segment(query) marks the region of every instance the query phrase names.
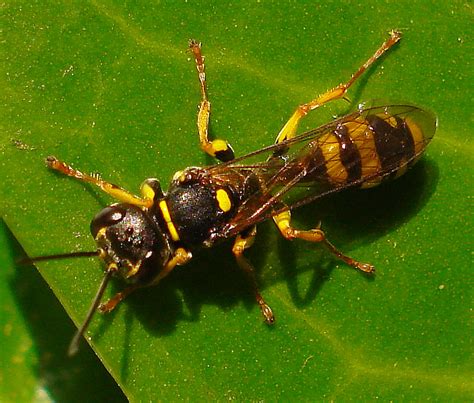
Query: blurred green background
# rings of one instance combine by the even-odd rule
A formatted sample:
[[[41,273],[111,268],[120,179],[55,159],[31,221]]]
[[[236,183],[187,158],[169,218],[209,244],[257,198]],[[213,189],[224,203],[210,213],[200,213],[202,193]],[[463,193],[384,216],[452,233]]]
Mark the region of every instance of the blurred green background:
[[[473,31],[472,4],[465,2],[312,2],[97,2],[6,2],[2,11],[2,107],[0,155],[2,232],[1,242],[0,401],[116,401],[175,400],[179,399],[302,400],[472,400],[474,396],[472,348],[472,149]],[[233,261],[228,243],[204,252],[157,287],[139,291],[107,317],[96,317],[87,335],[98,357],[83,341],[79,355],[69,360],[64,353],[75,329],[68,316],[77,324],[82,320],[101,277],[100,263],[92,258],[38,263],[42,278],[33,267],[17,265],[18,257],[94,249],[88,226],[93,215],[112,200],[92,188],[46,170],[43,160],[52,154],[87,172],[100,172],[104,178],[135,192],[144,178],[159,177],[164,187],[176,169],[213,162],[199,151],[195,122],[199,93],[194,64],[186,50],[189,37],[203,42],[212,106],[212,132],[230,141],[239,155],[269,144],[296,106],[344,80],[376,49],[393,27],[404,31],[403,41],[374,67],[349,93],[352,107],[365,100],[378,99],[386,103],[407,101],[434,111],[439,117],[439,129],[423,160],[402,179],[364,192],[348,191],[300,209],[294,216],[299,227],[312,227],[321,219],[331,241],[353,257],[375,264],[379,272],[373,281],[339,263],[315,246],[282,241],[270,222],[260,226],[258,239],[248,256],[257,268],[263,293],[276,314],[277,324],[271,329],[263,324],[246,282]],[[314,127],[349,109],[347,103],[340,102],[308,117],[300,130]],[[108,293],[116,292],[122,286],[115,282]]]

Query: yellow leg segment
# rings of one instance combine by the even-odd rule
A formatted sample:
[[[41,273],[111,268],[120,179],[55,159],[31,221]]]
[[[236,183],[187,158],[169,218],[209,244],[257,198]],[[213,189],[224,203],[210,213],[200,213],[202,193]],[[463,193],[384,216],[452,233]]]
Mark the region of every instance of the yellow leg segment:
[[[174,256],[170,259],[162,270],[159,274],[151,284],[151,285],[155,285],[162,279],[168,275],[177,265],[182,265],[188,262],[192,257],[191,253],[183,248],[178,248],[175,252]],[[135,290],[144,286],[140,284],[135,284],[128,287],[124,290],[115,294],[112,298],[105,302],[101,304],[98,308],[101,313],[108,313],[112,311],[116,306]]]
[[[232,251],[240,268],[245,272],[252,286],[256,300],[260,308],[265,321],[268,324],[273,324],[275,320],[272,310],[260,294],[257,283],[254,269],[248,260],[243,255],[244,250],[253,244],[256,234],[256,227],[254,226],[247,235],[238,235],[235,240]]]
[[[92,176],[85,174],[80,171],[75,169],[63,162],[52,156],[46,158],[46,164],[52,169],[56,170],[66,175],[95,185],[111,196],[123,202],[135,205],[141,207],[150,208],[153,204],[153,198],[149,197],[148,187],[142,188],[143,198],[138,197],[130,193],[124,189],[114,184],[104,181],[98,176]]]
[[[180,247],[175,252],[172,258],[168,262],[156,278],[152,283],[152,285],[155,285],[165,277],[177,266],[183,265],[189,262],[192,258],[191,252],[185,249]]]
[[[278,143],[292,138],[295,136],[297,127],[301,119],[309,112],[316,109],[324,104],[334,100],[343,98],[346,93],[353,83],[383,54],[401,39],[401,33],[397,31],[391,31],[389,39],[383,43],[371,57],[356,71],[346,83],[341,84],[321,95],[309,102],[299,106],[281,130],[278,135],[275,142]]]
[[[138,285],[133,285],[128,287],[122,291],[117,293],[111,298],[105,302],[101,303],[98,308],[98,310],[102,313],[108,313],[115,309],[116,306],[129,295],[134,291],[142,286]]]
[[[273,219],[281,233],[287,240],[292,240],[296,238],[311,242],[321,242],[328,248],[330,252],[350,266],[367,273],[374,273],[375,269],[373,265],[359,262],[345,255],[327,240],[324,232],[319,228],[308,230],[299,230],[292,227],[290,223],[291,219],[291,212],[288,210],[274,216]]]
[[[222,161],[229,161],[234,159],[234,153],[232,148],[226,141],[219,139],[209,141],[208,135],[211,106],[207,96],[206,76],[205,74],[204,57],[201,52],[201,44],[193,40],[190,40],[189,47],[195,59],[200,85],[202,99],[199,108],[197,123],[199,136],[201,147],[206,153]]]

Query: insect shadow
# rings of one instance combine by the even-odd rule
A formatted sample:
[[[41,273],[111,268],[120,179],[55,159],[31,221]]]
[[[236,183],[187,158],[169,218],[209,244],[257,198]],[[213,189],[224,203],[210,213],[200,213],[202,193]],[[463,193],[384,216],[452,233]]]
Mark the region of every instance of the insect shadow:
[[[174,333],[182,321],[198,322],[204,305],[214,305],[222,308],[225,317],[236,306],[243,303],[247,310],[255,314],[256,327],[260,316],[247,280],[236,264],[231,253],[232,242],[228,241],[211,249],[198,252],[190,264],[179,267],[164,281],[156,286],[142,289],[131,295],[118,309],[125,309],[125,336],[122,345],[127,346],[131,341],[131,332],[134,321],[138,321],[151,333],[161,338]],[[330,240],[350,254],[358,246],[372,242],[401,226],[420,211],[435,191],[439,178],[439,169],[431,160],[424,158],[403,177],[373,189],[361,190],[349,190],[322,199],[294,211],[295,220],[300,227],[312,228],[321,220]],[[259,232],[255,244],[246,254],[256,268],[262,292],[273,283],[283,281],[287,283],[291,298],[296,307],[303,307],[315,301],[319,290],[337,263],[322,247],[301,241],[289,242],[281,238],[273,223],[269,222],[259,225]],[[108,328],[113,325],[116,312],[111,312],[100,324],[93,337],[99,340]],[[296,264],[298,248],[309,248],[314,257],[309,264]],[[308,270],[313,271],[313,278],[305,290],[301,290],[297,277]],[[268,268],[267,259],[273,247],[276,247],[280,264],[276,267]],[[128,348],[124,348],[122,375],[126,380],[129,366]],[[111,294],[123,288],[122,281],[113,281]],[[19,277],[25,271],[23,267],[15,271]],[[69,334],[64,336],[65,343],[69,340]],[[18,283],[21,279],[15,277],[14,282]],[[370,261],[370,256],[363,258]]]
[[[402,177],[394,181],[390,181],[378,187],[364,190],[347,190],[317,201],[296,211],[294,216],[299,225],[307,227],[316,226],[320,221],[329,239],[342,250],[355,258],[367,261],[376,265],[379,270],[383,270],[371,256],[353,256],[352,250],[375,241],[399,227],[418,214],[434,193],[439,180],[439,169],[434,162],[425,158]],[[301,245],[288,244],[283,238],[278,243],[278,254],[291,297],[296,306],[303,307],[313,302],[319,290],[337,264],[351,270],[330,256],[324,248],[305,243]],[[301,247],[311,248],[315,253],[310,264],[297,264],[297,250]],[[298,284],[298,275],[311,269],[314,274],[310,283],[305,291],[300,290]],[[373,281],[375,277],[362,274],[369,281]]]
[[[182,322],[195,322],[202,326],[204,331],[209,328],[201,314],[204,306],[210,305],[219,307],[223,312],[223,322],[236,306],[243,303],[246,309],[255,315],[255,327],[261,323],[261,314],[255,303],[254,296],[246,278],[237,265],[231,252],[232,242],[225,242],[208,250],[201,250],[189,264],[177,267],[169,276],[157,285],[137,290],[132,294],[113,311],[105,315],[92,336],[97,342],[109,332],[114,327],[114,318],[120,310],[125,309],[125,336],[121,342],[123,347],[123,356],[121,360],[121,376],[126,380],[129,374],[129,350],[127,346],[133,342],[131,334],[137,321],[151,334],[159,338],[170,336],[175,333]],[[123,283],[119,281],[112,281],[110,296],[123,288]],[[261,258],[253,259],[252,263],[262,266],[266,254],[261,254]]]
[[[252,290],[246,278],[237,265],[231,252],[232,242],[228,241],[216,246],[209,250],[202,250],[196,254],[192,261],[186,265],[177,267],[169,276],[157,285],[140,289],[130,295],[122,305],[127,305],[127,309],[131,309],[137,319],[150,331],[159,336],[165,336],[173,333],[181,321],[196,322],[200,320],[203,305],[214,305],[220,307],[226,314],[243,301],[249,311],[256,307]],[[112,321],[101,321],[102,328],[98,330],[96,338],[100,338]],[[110,294],[123,289],[123,283],[115,280],[112,284]],[[252,263],[261,268],[266,255],[260,253],[261,257],[253,258]],[[260,314],[256,308],[255,314],[258,319]],[[106,316],[115,315],[114,310]],[[121,305],[116,309],[124,309]]]
[[[184,266],[177,267],[166,279],[156,286],[141,289],[132,294],[119,309],[127,309],[127,333],[131,331],[133,321],[137,320],[151,333],[159,337],[165,337],[175,332],[181,321],[200,322],[203,305],[219,306],[224,313],[223,321],[236,305],[243,303],[247,310],[255,314],[255,325],[261,319],[247,280],[236,264],[231,253],[232,242],[225,242],[212,248],[195,254],[193,261]],[[349,253],[360,245],[368,244],[401,226],[422,209],[436,189],[439,176],[438,168],[431,160],[423,159],[412,170],[402,177],[373,189],[361,190],[350,190],[325,198],[295,211],[294,216],[299,226],[314,227],[321,220],[330,240]],[[283,281],[287,283],[291,298],[296,307],[303,307],[313,302],[322,286],[338,262],[322,247],[302,241],[289,242],[281,238],[273,223],[268,222],[259,226],[257,238],[254,245],[246,253],[257,271],[262,292],[274,283]],[[309,264],[296,263],[298,248],[309,248],[314,257]],[[314,271],[313,278],[305,291],[300,290],[297,277],[308,270]],[[269,268],[267,262],[271,249],[276,246],[280,266]],[[113,319],[103,320],[93,337],[99,339],[106,329],[113,324]],[[120,290],[124,285],[119,281],[113,283],[113,292]],[[363,257],[372,263],[377,264],[368,257]],[[128,368],[124,357],[124,371]],[[130,341],[125,336],[124,345]],[[271,305],[271,298],[266,298]],[[114,312],[107,315],[115,316]]]

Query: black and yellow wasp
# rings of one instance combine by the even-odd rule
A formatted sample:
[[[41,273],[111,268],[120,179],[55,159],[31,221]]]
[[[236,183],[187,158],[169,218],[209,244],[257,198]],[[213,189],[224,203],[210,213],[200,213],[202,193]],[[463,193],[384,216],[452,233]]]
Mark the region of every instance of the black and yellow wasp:
[[[78,342],[96,310],[108,312],[135,289],[156,284],[170,273],[175,266],[189,263],[193,253],[203,247],[208,248],[225,239],[235,238],[232,251],[241,269],[248,275],[265,321],[269,324],[274,322],[273,312],[258,291],[253,268],[243,254],[245,249],[251,246],[256,235],[256,225],[271,217],[282,235],[289,240],[297,238],[312,242],[322,243],[330,252],[347,264],[366,273],[375,272],[372,265],[359,262],[343,254],[327,240],[325,233],[319,228],[302,230],[291,227],[290,210],[328,194],[352,187],[368,188],[403,174],[420,156],[435,133],[437,122],[433,114],[417,107],[408,105],[383,105],[364,108],[300,135],[296,134],[298,123],[307,113],[330,101],[343,98],[349,88],[375,60],[400,40],[400,32],[392,31],[389,38],[352,76],[349,81],[330,90],[307,103],[299,106],[279,133],[274,144],[239,158],[234,158],[233,150],[225,140],[208,140],[210,105],[207,94],[204,60],[199,42],[191,40],[189,46],[196,62],[202,98],[200,103],[197,121],[201,147],[208,154],[219,159],[223,163],[207,167],[189,167],[175,174],[166,192],[162,192],[158,179],[146,179],[141,186],[141,196],[136,196],[117,186],[103,180],[97,175],[86,175],[53,157],[47,157],[47,166],[64,174],[96,185],[120,202],[106,207],[93,218],[91,225],[91,232],[97,244],[97,251],[40,257],[33,260],[78,256],[99,256],[105,264],[105,275],[84,322],[71,342],[70,354],[77,350]],[[113,274],[122,278],[130,285],[105,303],[99,304],[106,287]]]

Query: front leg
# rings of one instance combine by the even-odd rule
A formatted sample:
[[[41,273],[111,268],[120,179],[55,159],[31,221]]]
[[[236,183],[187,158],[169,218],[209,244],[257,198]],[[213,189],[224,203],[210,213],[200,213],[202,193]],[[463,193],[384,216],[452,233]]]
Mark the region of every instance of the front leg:
[[[71,167],[71,166],[53,156],[49,156],[46,160],[47,166],[66,175],[88,183],[92,183],[111,196],[123,202],[135,205],[141,207],[150,208],[153,204],[154,200],[153,199],[155,193],[152,188],[152,182],[144,182],[141,190],[143,197],[139,197],[116,185],[103,180],[99,175],[89,175]]]
[[[173,256],[166,264],[158,275],[151,283],[145,284],[134,284],[128,287],[122,291],[117,293],[111,298],[100,305],[98,308],[101,313],[106,313],[110,312],[122,301],[129,295],[136,290],[143,287],[151,285],[156,285],[173,270],[176,266],[185,264],[192,258],[192,254],[187,250],[183,248],[178,248],[175,252]]]
[[[225,141],[218,138],[209,142],[208,135],[211,106],[207,96],[206,76],[205,74],[204,57],[201,52],[201,44],[193,40],[189,40],[189,47],[193,54],[196,63],[202,99],[199,108],[197,123],[201,148],[209,155],[225,162],[234,159],[234,153],[232,147]]]

